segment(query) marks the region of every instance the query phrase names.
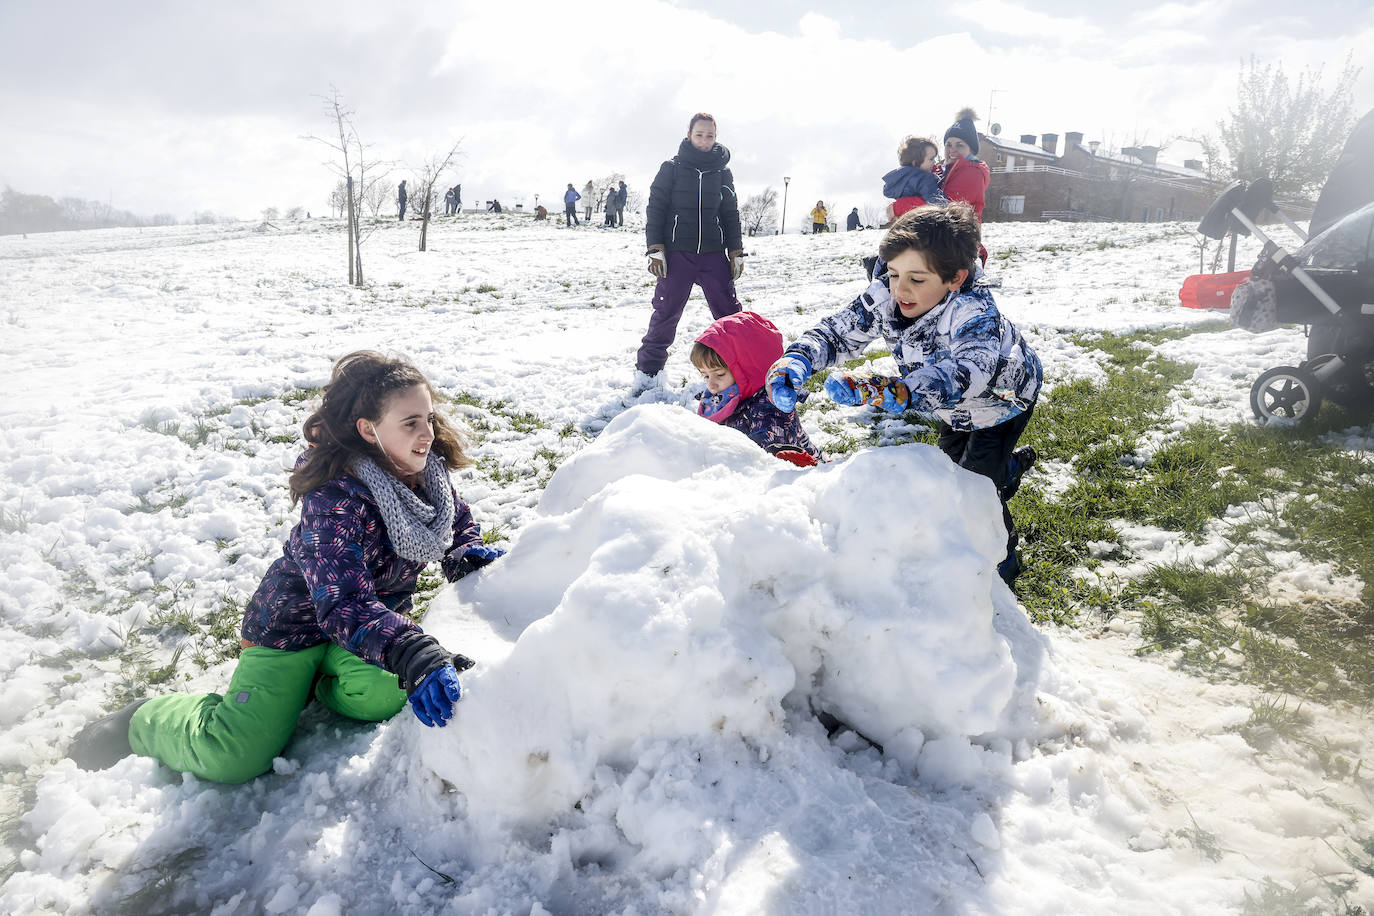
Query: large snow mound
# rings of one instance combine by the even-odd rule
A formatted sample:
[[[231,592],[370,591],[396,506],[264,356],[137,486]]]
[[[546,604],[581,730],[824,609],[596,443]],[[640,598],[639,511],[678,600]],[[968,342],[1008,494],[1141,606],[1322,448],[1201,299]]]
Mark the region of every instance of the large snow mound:
[[[825,711],[916,767],[927,740],[990,735],[1006,725],[1018,673],[1007,638],[993,625],[998,615],[1020,614],[994,570],[1006,547],[999,504],[990,482],[957,467],[932,446],[916,445],[865,451],[841,463],[801,471],[768,455],[739,434],[672,407],[644,406],[625,412],[591,445],[558,470],[512,552],[471,591],[471,606],[432,612],[426,626],[446,643],[462,637],[445,627],[451,612],[508,620],[512,612],[533,618],[505,657],[470,674],[452,727],[423,736],[423,762],[467,797],[470,811],[487,819],[543,820],[568,810],[592,791],[602,767],[625,770],[655,741],[707,744],[733,738],[767,750],[787,740],[787,709]]]

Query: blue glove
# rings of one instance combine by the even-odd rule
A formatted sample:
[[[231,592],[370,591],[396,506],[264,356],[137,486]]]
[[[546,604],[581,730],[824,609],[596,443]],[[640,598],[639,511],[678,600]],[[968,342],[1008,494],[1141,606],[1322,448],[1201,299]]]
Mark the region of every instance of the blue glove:
[[[910,400],[909,391],[904,384],[886,387],[883,394],[882,408],[890,413],[901,414],[909,408]]]
[[[505,555],[506,551],[498,547],[484,544],[478,544],[466,549],[462,556],[472,564],[474,568],[481,568],[498,558]]]
[[[834,403],[845,406],[858,406],[864,403],[864,395],[854,385],[851,378],[843,373],[833,373],[825,380],[824,389],[827,395]]]
[[[450,664],[429,673],[409,698],[413,711],[423,724],[430,727],[444,727],[453,714],[454,704],[459,700],[461,693],[456,669]]]
[[[805,356],[797,353],[790,353],[784,355],[771,366],[765,378],[765,386],[769,400],[779,409],[787,413],[793,412],[796,408],[798,400],[798,391],[814,371],[810,362]]]

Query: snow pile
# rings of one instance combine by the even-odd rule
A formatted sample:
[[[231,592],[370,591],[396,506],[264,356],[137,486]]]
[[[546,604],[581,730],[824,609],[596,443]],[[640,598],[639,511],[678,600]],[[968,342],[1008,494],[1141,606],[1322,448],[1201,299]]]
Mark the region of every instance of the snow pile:
[[[825,710],[915,766],[926,738],[966,737],[995,731],[1013,694],[1015,669],[1006,639],[993,628],[994,612],[1019,613],[994,570],[1005,545],[997,499],[987,481],[959,469],[928,445],[867,451],[842,464],[803,473],[767,455],[739,434],[670,407],[639,407],[624,414],[553,477],[533,521],[504,562],[475,590],[472,614],[549,613],[526,628],[507,658],[469,677],[455,728],[427,736],[422,750],[426,764],[466,795],[473,813],[537,820],[564,813],[591,789],[599,766],[626,767],[656,741],[699,743],[737,738],[766,749],[785,739],[785,707]],[[428,628],[444,638],[444,623],[433,614]]]

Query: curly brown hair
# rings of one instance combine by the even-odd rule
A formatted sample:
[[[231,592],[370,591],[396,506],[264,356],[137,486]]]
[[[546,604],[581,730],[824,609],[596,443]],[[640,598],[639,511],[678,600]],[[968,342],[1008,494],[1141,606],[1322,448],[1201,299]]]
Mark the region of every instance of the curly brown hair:
[[[897,150],[899,166],[914,166],[919,167],[925,158],[925,151],[927,147],[939,155],[939,147],[934,141],[926,137],[908,136],[901,141]]]
[[[289,482],[293,504],[306,494],[347,471],[350,462],[357,456],[369,456],[384,468],[390,461],[380,447],[364,439],[357,430],[357,419],[380,420],[393,396],[417,385],[424,386],[433,399],[433,390],[422,373],[407,361],[364,350],[346,354],[334,364],[329,382],[324,389],[322,403],[303,423],[303,435],[309,447],[303,460],[291,474]],[[449,421],[436,410],[434,417],[434,439],[430,447],[453,470],[473,463],[464,451],[466,443]]]

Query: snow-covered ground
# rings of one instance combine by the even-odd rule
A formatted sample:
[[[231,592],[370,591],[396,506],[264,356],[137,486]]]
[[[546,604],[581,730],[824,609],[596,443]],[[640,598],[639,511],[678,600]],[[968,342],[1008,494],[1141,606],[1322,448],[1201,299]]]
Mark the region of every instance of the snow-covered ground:
[[[1371,833],[1369,780],[1331,761],[1363,759],[1371,731],[1363,711],[1304,703],[1300,712],[1322,744],[1256,724],[1254,709],[1293,701],[1193,678],[1160,656],[1139,657],[1131,621],[1077,631],[1034,627],[994,574],[1000,519],[991,490],[923,444],[874,449],[813,470],[796,470],[685,410],[694,376],[685,347],[710,317],[695,297],[682,322],[662,403],[622,404],[652,292],[639,232],[563,229],[508,214],[440,222],[419,254],[414,224],[385,225],[364,244],[365,290],[348,287],[342,230],[323,220],[260,233],[244,227],[181,227],[0,238],[0,348],[7,365],[0,415],[0,650],[4,844],[19,863],[0,890],[2,912],[279,913],[1226,913],[1261,899],[1371,905],[1374,882],[1342,855]],[[285,484],[302,421],[335,356],[365,346],[411,356],[472,430],[478,462],[458,483],[482,524],[509,539],[506,559],[436,596],[424,626],[476,660],[453,724],[427,731],[408,712],[381,726],[358,726],[311,707],[274,772],[240,788],[206,784],[135,757],[95,774],[62,759],[69,738],[129,686],[176,660],[156,690],[217,691],[233,670],[194,625],[245,602],[294,521]],[[1198,268],[1194,237],[1184,225],[1000,224],[986,229],[1000,304],[1039,349],[1051,383],[1101,373],[1101,358],[1073,336],[1213,320],[1175,304],[1180,279]],[[876,246],[878,232],[752,239],[740,298],[793,336],[864,288],[858,257]],[[1200,364],[1175,420],[1246,421],[1249,384],[1262,369],[1302,358],[1301,334],[1226,331],[1161,344],[1160,353]],[[1123,534],[1135,569],[1178,555],[1168,534],[1135,528]],[[1298,586],[1357,594],[1360,585],[1309,568]],[[829,739],[814,713],[829,712],[884,749],[846,730]]]

